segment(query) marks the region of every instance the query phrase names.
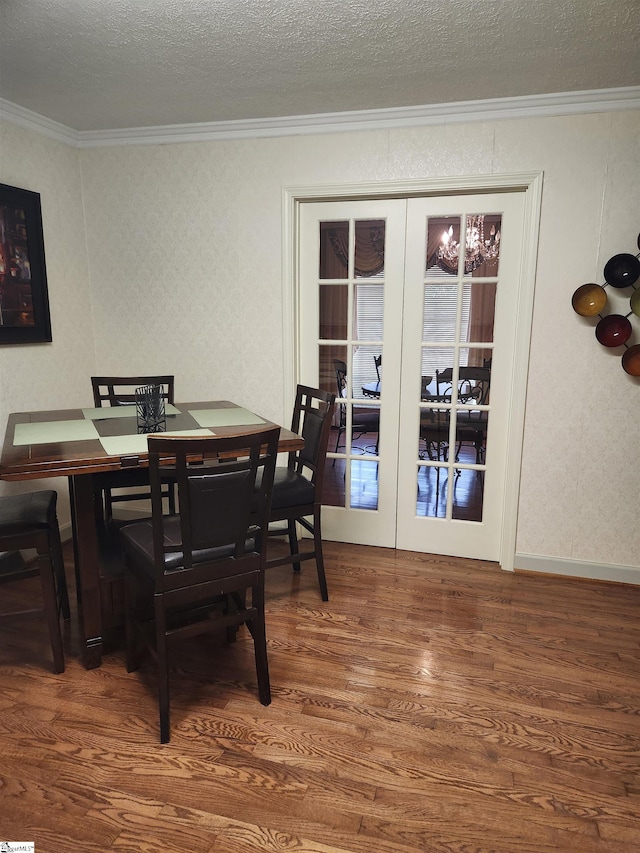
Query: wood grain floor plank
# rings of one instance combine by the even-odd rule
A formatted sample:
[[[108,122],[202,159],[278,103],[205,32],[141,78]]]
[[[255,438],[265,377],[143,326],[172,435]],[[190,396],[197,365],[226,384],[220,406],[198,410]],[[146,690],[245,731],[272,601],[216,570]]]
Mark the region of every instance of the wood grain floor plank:
[[[321,602],[312,563],[297,575],[284,565],[267,575],[267,626],[273,701],[266,709],[258,701],[252,643],[245,631],[230,646],[215,638],[189,641],[176,651],[172,673],[172,740],[159,745],[155,666],[146,659],[137,673],[126,673],[122,646],[115,633],[99,670],[83,669],[76,621],[64,627],[66,672],[52,674],[46,627],[29,616],[0,628],[0,834],[35,840],[38,853],[72,850],[130,853],[277,853],[639,853],[640,841],[640,588],[499,571],[496,564],[327,542],[326,563],[331,601]],[[38,587],[10,593],[16,606],[26,608]]]

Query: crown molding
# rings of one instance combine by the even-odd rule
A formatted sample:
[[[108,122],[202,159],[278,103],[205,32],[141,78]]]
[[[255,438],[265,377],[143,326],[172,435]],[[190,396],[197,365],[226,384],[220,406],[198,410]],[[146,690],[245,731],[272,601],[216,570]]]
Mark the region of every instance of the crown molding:
[[[80,147],[79,132],[68,127],[8,101],[0,98],[0,120],[6,120],[25,128],[36,132],[60,142],[76,147]]]
[[[80,148],[124,145],[169,144],[193,141],[228,140],[386,129],[467,122],[490,121],[547,116],[555,116],[640,109],[640,86],[622,88],[536,95],[407,107],[243,120],[89,131],[77,131],[0,98],[0,119],[6,119],[67,144]]]

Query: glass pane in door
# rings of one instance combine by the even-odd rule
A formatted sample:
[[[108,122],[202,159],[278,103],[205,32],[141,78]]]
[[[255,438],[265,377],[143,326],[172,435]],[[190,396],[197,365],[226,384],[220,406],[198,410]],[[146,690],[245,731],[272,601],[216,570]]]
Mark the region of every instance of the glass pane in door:
[[[373,461],[367,461],[363,459],[352,459],[351,464],[351,485],[350,506],[355,509],[374,510],[378,509],[378,494],[377,475],[378,463]]]
[[[318,362],[318,387],[336,394],[338,400],[346,396],[346,387],[342,379],[342,373],[346,372],[347,347],[340,344],[321,344],[318,348],[319,355]]]
[[[380,345],[362,345],[354,348],[353,361],[353,374],[354,378],[352,392],[354,399],[381,400],[383,389],[382,382],[378,380],[378,370],[381,374],[381,364],[377,369],[376,360],[382,356]]]
[[[452,519],[481,523],[483,516],[484,488],[484,471],[475,471],[462,468],[455,469],[453,490],[452,513]]]
[[[468,303],[468,323],[467,328],[468,340],[479,343],[493,343],[495,310],[497,287],[497,282],[474,282],[465,281],[464,288],[464,298]]]
[[[340,222],[320,222],[319,279],[348,279],[349,233],[349,222],[338,221]]]
[[[424,291],[423,327],[423,341],[436,342],[434,341],[451,342],[455,341],[458,300],[458,289],[454,282],[442,282],[426,283]]]
[[[442,466],[421,466],[418,470],[416,514],[418,517],[445,518],[447,503],[447,486],[448,470]]]
[[[354,309],[354,338],[358,340],[381,341],[383,337],[384,291],[384,281],[372,281],[366,282],[358,281],[354,286],[354,298],[355,302]]]
[[[343,458],[326,458],[323,485],[322,504],[326,506],[344,507],[346,495],[346,460]],[[330,441],[331,442],[333,436],[333,432]]]
[[[341,284],[319,284],[319,339],[324,340],[341,340],[347,338],[348,296],[348,286]]]
[[[456,248],[460,246],[461,218],[458,214],[454,216],[429,217],[427,221],[427,240],[425,268],[427,275],[451,274],[457,275],[459,266],[459,254]]]
[[[370,278],[384,275],[385,243],[385,220],[356,220],[355,225],[355,244],[354,267],[355,276],[359,278]]]
[[[498,275],[502,221],[502,214],[481,213],[479,214],[468,214],[465,219],[464,273],[468,276],[472,275],[477,276],[490,277]]]

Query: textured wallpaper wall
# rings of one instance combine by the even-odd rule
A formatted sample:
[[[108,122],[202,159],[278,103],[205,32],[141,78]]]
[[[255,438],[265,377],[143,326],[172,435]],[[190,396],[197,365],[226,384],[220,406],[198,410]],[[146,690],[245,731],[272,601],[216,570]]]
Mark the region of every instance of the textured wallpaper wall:
[[[0,122],[0,182],[40,193],[53,341],[47,344],[0,346],[0,435],[4,438],[7,417],[10,412],[58,408],[62,406],[91,405],[90,377],[94,363],[94,347],[79,157],[77,150],[7,122]],[[62,525],[69,521],[67,479],[13,483],[0,482],[0,493],[24,491],[37,487],[57,488],[61,497],[59,511]]]
[[[3,131],[13,150],[32,152],[25,170],[29,188],[51,192],[47,216],[57,216],[56,224],[45,224],[45,236],[57,262],[55,269],[54,341],[61,370],[54,381],[73,400],[79,399],[91,370],[175,372],[180,398],[227,397],[257,409],[273,419],[289,418],[284,409],[282,318],[282,187],[410,179],[459,175],[544,171],[544,185],[525,432],[517,550],[522,553],[608,564],[639,566],[640,530],[633,520],[640,452],[639,387],[619,366],[619,356],[595,344],[592,329],[571,311],[571,294],[580,283],[602,280],[603,263],[614,253],[633,250],[640,225],[640,196],[638,192],[640,112],[627,112],[271,139],[97,148],[76,153],[18,130]],[[12,409],[17,399],[2,354],[1,404]],[[89,278],[87,286],[85,247],[75,240],[80,198],[84,204]],[[43,399],[37,386],[32,395],[17,393],[19,401]],[[25,373],[39,372],[35,352]],[[72,217],[67,223],[53,204]]]

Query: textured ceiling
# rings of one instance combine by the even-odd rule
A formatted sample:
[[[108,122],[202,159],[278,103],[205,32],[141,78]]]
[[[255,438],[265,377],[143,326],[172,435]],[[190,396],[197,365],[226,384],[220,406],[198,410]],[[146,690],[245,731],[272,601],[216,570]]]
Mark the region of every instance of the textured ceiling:
[[[640,85],[639,18],[640,0],[343,0],[0,0],[0,98],[79,131],[320,114]]]

